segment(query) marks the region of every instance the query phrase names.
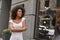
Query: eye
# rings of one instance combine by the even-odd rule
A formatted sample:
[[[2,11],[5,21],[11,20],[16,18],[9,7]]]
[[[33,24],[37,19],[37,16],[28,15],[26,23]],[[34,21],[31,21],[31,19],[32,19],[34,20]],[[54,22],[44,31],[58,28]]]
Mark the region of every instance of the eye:
[[[18,11],[21,12],[23,11]]]
[[[22,12],[21,8],[20,10],[19,8],[18,12]]]

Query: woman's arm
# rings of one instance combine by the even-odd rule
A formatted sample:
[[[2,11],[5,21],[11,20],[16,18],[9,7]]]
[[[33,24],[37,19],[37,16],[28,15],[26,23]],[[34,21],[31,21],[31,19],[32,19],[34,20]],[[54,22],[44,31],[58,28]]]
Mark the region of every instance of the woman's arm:
[[[26,20],[24,20],[22,24],[23,24],[22,28],[20,28],[21,31],[25,31],[26,29]]]
[[[26,30],[26,20],[24,20],[23,23],[23,27],[21,28],[14,28],[12,23],[9,23],[11,33],[12,32],[21,32]]]

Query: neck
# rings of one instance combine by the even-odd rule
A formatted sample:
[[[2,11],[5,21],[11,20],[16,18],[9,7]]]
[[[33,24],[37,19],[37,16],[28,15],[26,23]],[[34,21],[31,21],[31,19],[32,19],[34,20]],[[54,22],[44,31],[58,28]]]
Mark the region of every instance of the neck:
[[[16,20],[19,20],[20,18],[21,17],[16,17]]]

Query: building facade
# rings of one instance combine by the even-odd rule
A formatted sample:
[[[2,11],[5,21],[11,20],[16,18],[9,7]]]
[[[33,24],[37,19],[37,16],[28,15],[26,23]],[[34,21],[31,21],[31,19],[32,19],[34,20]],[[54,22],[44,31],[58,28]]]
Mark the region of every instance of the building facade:
[[[26,17],[26,22],[27,22],[27,30],[24,32],[23,36],[24,36],[24,40],[34,40],[33,38],[36,38],[37,37],[37,26],[39,25],[37,23],[38,21],[37,20],[39,19],[37,18],[38,17],[38,14],[42,14],[42,16],[45,14],[42,14],[41,12],[45,12],[46,11],[46,8],[45,8],[46,6],[45,6],[45,1],[50,1],[48,3],[49,6],[47,8],[48,8],[53,11],[52,12],[51,11],[49,11],[51,14],[54,13],[53,15],[56,14],[54,13],[55,12],[55,10],[57,7],[60,7],[60,4],[59,3],[60,3],[60,0],[0,0],[0,34],[1,34],[2,30],[6,28],[8,28],[8,21],[9,21],[9,17],[10,15],[9,15],[10,9],[12,9],[15,6],[23,4],[26,11],[25,16]],[[2,35],[0,35],[1,37]],[[41,15],[40,15],[41,16]]]

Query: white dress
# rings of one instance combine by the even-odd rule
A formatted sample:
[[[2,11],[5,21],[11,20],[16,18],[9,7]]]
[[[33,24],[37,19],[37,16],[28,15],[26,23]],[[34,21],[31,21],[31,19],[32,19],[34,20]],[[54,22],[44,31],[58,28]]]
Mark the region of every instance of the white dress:
[[[23,40],[23,33],[21,32],[12,32],[10,39],[11,40]],[[13,22],[13,20],[9,20],[9,22],[13,23],[13,27],[16,28],[21,28],[22,26],[22,22],[26,19],[24,18],[23,17],[21,22],[17,24],[18,23]]]

